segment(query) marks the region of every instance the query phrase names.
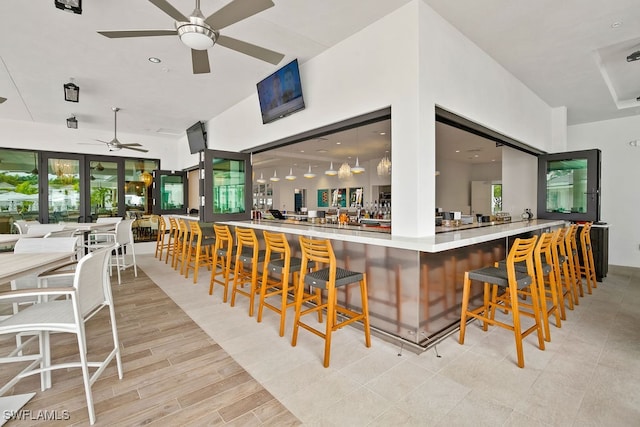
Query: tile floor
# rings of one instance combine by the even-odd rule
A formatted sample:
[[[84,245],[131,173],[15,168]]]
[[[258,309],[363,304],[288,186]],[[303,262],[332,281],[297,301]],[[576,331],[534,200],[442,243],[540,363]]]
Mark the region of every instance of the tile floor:
[[[330,369],[322,367],[323,340],[301,329],[297,347],[291,347],[291,315],[283,338],[279,337],[277,314],[266,310],[262,324],[248,317],[248,300],[240,296],[233,308],[221,301],[222,288],[216,287],[213,297],[208,295],[209,271],[201,269],[198,284],[183,278],[151,255],[138,255],[138,264],[188,315],[244,368],[306,425],[311,426],[441,426],[496,426],[640,426],[640,269],[610,267],[608,276],[591,295],[586,295],[574,311],[569,311],[561,329],[552,326],[551,339],[544,352],[539,350],[534,335],[525,338],[525,369],[516,367],[513,334],[495,327],[484,333],[475,322],[467,330],[465,345],[457,344],[457,333],[441,342],[436,348],[417,355],[404,349],[400,356],[398,347],[374,337],[371,349],[365,347],[362,332],[354,328],[345,328],[334,334]]]

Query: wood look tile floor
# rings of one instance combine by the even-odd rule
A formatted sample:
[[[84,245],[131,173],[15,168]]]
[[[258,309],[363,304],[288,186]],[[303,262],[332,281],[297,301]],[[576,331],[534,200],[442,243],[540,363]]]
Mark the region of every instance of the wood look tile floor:
[[[290,347],[292,313],[288,318],[285,337],[279,337],[277,314],[266,310],[262,324],[247,316],[248,300],[240,296],[234,308],[221,300],[221,287],[208,296],[209,271],[201,268],[196,286],[150,254],[138,254],[138,266],[150,277],[134,280],[130,274],[120,287],[114,285],[124,360],[124,379],[119,381],[112,366],[95,385],[97,425],[228,425],[391,426],[476,426],[480,425],[527,426],[637,426],[640,412],[640,269],[610,267],[608,276],[591,295],[586,295],[559,329],[552,326],[552,341],[540,352],[534,335],[524,339],[525,369],[517,367],[512,333],[495,327],[485,332],[474,322],[468,327],[465,345],[458,344],[456,333],[428,351],[416,355],[375,337],[369,350],[364,346],[362,332],[354,328],[344,328],[334,334],[330,368],[322,368],[322,340],[301,330],[297,347]],[[56,373],[52,390],[39,392],[39,379],[27,379],[16,385],[17,392],[38,391],[36,396],[25,408],[36,410],[57,408],[71,411],[74,425],[88,425],[80,379],[77,372]],[[57,352],[62,356],[73,353],[72,343]],[[27,424],[10,420],[9,426]]]

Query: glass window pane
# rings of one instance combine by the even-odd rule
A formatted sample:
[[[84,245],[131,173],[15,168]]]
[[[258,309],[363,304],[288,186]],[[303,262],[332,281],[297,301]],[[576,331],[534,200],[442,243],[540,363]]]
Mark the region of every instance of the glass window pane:
[[[80,182],[79,171],[80,161],[75,159],[55,158],[48,159],[48,214],[50,223],[57,223],[63,221],[77,221],[79,215],[80,201]]]
[[[224,213],[243,213],[248,211],[245,205],[245,162],[241,160],[214,158],[212,166],[213,168],[213,209],[215,214]]]
[[[547,173],[546,212],[569,213],[586,213],[587,201],[587,159],[572,159],[570,160],[560,160],[547,162]]]
[[[12,224],[16,220],[22,219],[27,220],[35,220],[39,219],[38,191],[39,185],[38,181],[37,154],[33,152],[4,149],[0,149],[0,233],[11,233],[16,231]]]
[[[178,175],[161,175],[160,180],[160,188],[161,210],[165,210],[184,209],[185,207],[184,181],[182,176]]]
[[[117,163],[105,161],[90,161],[90,209],[93,220],[99,217],[109,217],[118,215],[118,209],[117,204],[118,200]]]
[[[152,210],[152,205],[151,186],[153,182],[152,172],[158,168],[157,161],[138,159],[125,160],[125,199],[126,211],[130,211],[142,214],[150,214]]]

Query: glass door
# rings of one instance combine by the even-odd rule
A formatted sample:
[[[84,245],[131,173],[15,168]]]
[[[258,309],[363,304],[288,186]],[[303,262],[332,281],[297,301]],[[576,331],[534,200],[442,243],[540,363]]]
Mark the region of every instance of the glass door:
[[[538,217],[545,219],[563,219],[569,221],[600,221],[600,183],[601,153],[599,149],[541,155],[538,159]]]
[[[44,204],[48,210],[40,209],[44,223],[76,222],[81,218],[84,211],[84,200],[81,196],[85,190],[85,181],[80,179],[83,175],[85,167],[82,155],[76,155],[65,153],[44,153],[42,163],[45,167],[46,179],[42,182],[44,189]]]
[[[209,222],[228,220],[243,220],[251,218],[252,201],[253,195],[251,184],[252,168],[250,160],[250,154],[212,150],[205,150],[203,166],[204,174],[204,193],[203,220]]]

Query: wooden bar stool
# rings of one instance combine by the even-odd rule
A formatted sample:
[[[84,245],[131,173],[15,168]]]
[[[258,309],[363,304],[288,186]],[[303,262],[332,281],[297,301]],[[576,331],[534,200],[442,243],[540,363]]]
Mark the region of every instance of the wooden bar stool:
[[[560,316],[562,320],[566,320],[566,312],[565,307],[567,304],[570,310],[574,310],[573,297],[573,290],[568,268],[564,239],[566,230],[565,228],[559,228],[554,233],[553,244],[551,248],[552,259],[553,261],[552,265],[554,270],[556,284],[557,284],[558,303],[560,310]]]
[[[325,343],[323,367],[328,367],[330,362],[331,334],[335,331],[347,325],[357,321],[362,321],[364,330],[366,348],[371,346],[366,274],[347,270],[337,267],[335,255],[332,248],[330,240],[314,240],[299,236],[302,254],[301,272],[296,291],[296,306],[292,342],[292,346],[296,346],[299,326],[324,339]],[[337,304],[337,294],[336,289],[355,283],[359,283],[362,309],[360,313]],[[303,297],[303,290],[305,286],[326,290],[326,303],[302,309]],[[326,327],[324,333],[308,324],[302,322],[301,317],[305,315],[326,310]],[[312,263],[315,267],[322,266],[326,267],[309,272]],[[337,318],[340,313],[341,319]]]
[[[204,237],[203,233],[198,221],[190,221],[190,237],[187,251],[184,276],[188,278],[190,268],[193,268],[194,273],[193,284],[197,283],[199,268],[203,266],[211,267],[211,249],[215,243],[215,239],[211,237]]]
[[[230,279],[232,272],[232,261],[235,255],[233,237],[228,225],[213,224],[215,236],[215,242],[212,255],[210,284],[209,295],[213,294],[214,285],[217,284],[224,286],[223,302],[227,302]]]
[[[154,257],[160,260],[162,259],[162,256],[165,249],[169,250],[168,249],[170,237],[167,240],[167,226],[165,218],[166,217],[160,216],[158,218],[158,227],[156,239],[156,248]]]
[[[584,292],[580,272],[580,266],[578,254],[576,237],[577,233],[577,225],[572,223],[568,228],[565,234],[565,240],[567,263],[569,270],[569,275],[572,281],[572,288],[574,288],[574,304],[579,306],[579,297],[584,297]]]
[[[262,321],[263,308],[269,308],[280,315],[279,335],[284,336],[286,313],[287,309],[295,306],[295,292],[292,302],[288,301],[289,287],[289,276],[292,275],[292,282],[291,291],[294,291],[299,276],[302,259],[298,257],[292,257],[290,247],[284,233],[275,233],[263,231],[266,246],[260,294],[260,299],[257,318],[257,323]],[[302,302],[314,301],[317,305],[321,304],[321,290],[317,289],[312,293],[305,293],[302,298]],[[280,305],[273,305],[266,301],[271,297],[280,297]],[[318,321],[322,322],[322,314],[318,312]]]
[[[591,233],[592,221],[584,224],[580,233],[580,238],[582,257],[582,263],[580,267],[580,274],[585,277],[588,293],[592,294],[592,288],[597,288],[597,282],[595,269],[595,265],[592,248],[591,239]]]
[[[259,243],[256,235],[254,229],[239,227],[235,228],[237,242],[235,258],[234,276],[231,299],[231,306],[235,306],[235,298],[237,294],[243,295],[249,298],[249,317],[253,316],[254,308],[254,302],[258,289],[258,276],[259,272],[258,265],[264,261],[265,254],[265,250],[259,249]],[[244,286],[248,284],[250,289],[245,290]]]
[[[176,241],[176,248],[172,260],[172,268],[175,270],[180,270],[180,274],[183,274],[183,268],[184,260],[186,256],[186,249],[189,237],[189,229],[187,221],[181,218],[178,221],[179,232]]]
[[[168,264],[169,257],[171,257],[173,261],[173,254],[174,256],[177,246],[177,241],[179,234],[179,227],[177,221],[173,216],[169,216],[169,230],[167,244],[167,248],[165,260],[165,264]]]
[[[517,238],[509,252],[506,262],[506,268],[502,268],[493,266],[465,272],[461,312],[459,344],[464,344],[467,318],[472,317],[483,321],[483,330],[488,330],[488,324],[496,325],[512,331],[515,337],[518,367],[524,368],[524,357],[522,345],[522,339],[536,331],[539,349],[544,350],[544,337],[542,331],[540,311],[539,294],[536,284],[536,276],[533,255],[537,240],[537,235],[527,239]],[[469,311],[469,301],[471,297],[471,280],[476,280],[484,283],[483,305]],[[509,310],[512,315],[512,325],[495,319],[496,308]],[[532,317],[535,321],[532,326],[523,331],[520,320],[520,316]],[[531,304],[520,302],[518,297],[528,288],[526,295],[531,297]],[[525,263],[528,273],[523,273],[516,270],[517,263]],[[498,288],[505,291],[503,298],[497,295]],[[525,312],[522,308],[530,310]]]

